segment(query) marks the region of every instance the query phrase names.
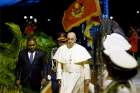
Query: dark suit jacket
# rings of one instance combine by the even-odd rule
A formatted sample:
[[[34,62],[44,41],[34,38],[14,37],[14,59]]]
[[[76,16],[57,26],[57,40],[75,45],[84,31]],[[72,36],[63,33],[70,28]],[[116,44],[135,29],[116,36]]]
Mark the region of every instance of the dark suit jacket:
[[[27,84],[34,89],[40,89],[41,85],[41,82],[42,78],[46,78],[47,77],[46,62],[47,64],[46,60],[47,62],[46,54],[44,52],[37,50],[35,54],[34,61],[33,59],[32,65],[30,62],[28,56],[28,50],[24,49],[25,50],[20,51],[17,64],[16,69],[16,79],[21,81],[21,85],[25,85]]]

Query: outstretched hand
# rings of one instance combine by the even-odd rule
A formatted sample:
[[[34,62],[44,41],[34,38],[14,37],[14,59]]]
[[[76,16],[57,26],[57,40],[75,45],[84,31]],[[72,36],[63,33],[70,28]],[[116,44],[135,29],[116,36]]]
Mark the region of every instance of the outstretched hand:
[[[41,85],[45,85],[47,82],[45,78],[43,78],[41,82]]]
[[[20,86],[20,82],[22,82],[20,80],[16,80],[16,85],[19,86]]]

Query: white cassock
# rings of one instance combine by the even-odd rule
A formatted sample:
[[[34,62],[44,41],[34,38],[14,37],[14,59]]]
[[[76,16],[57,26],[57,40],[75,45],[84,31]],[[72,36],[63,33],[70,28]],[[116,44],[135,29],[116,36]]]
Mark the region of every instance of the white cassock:
[[[84,93],[84,81],[85,79],[89,79],[91,78],[90,73],[90,69],[89,64],[84,62],[85,61],[86,61],[91,58],[91,57],[87,50],[82,46],[78,44],[73,44],[75,45],[71,48],[68,48],[67,45],[64,45],[59,48],[58,49],[55,54],[53,58],[53,59],[57,60],[58,64],[57,71],[57,79],[61,79],[61,84],[60,93]]]

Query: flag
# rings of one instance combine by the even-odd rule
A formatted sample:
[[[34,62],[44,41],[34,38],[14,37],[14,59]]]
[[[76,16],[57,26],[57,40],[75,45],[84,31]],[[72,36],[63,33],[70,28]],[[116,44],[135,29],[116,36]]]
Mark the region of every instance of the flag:
[[[83,22],[90,18],[90,17],[95,16],[99,16],[101,12],[100,11],[100,7],[99,0],[77,0],[71,4],[65,12],[64,10],[64,15],[62,21],[63,26],[65,31],[67,32],[72,28],[79,25]]]
[[[86,21],[86,27],[84,32],[84,36],[85,36],[89,46],[92,48],[93,46],[93,37],[95,33],[96,31],[97,33],[97,28],[100,24],[100,20],[99,17],[92,17],[92,18]]]

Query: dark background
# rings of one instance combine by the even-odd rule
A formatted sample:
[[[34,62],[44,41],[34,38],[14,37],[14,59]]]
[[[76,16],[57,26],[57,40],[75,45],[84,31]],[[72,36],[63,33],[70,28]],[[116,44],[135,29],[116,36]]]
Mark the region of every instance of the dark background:
[[[112,0],[108,1],[111,3],[109,3],[110,7],[109,5],[110,11],[109,11],[111,16],[112,15],[113,15],[115,20],[119,22],[119,24],[123,26],[123,27],[127,27],[125,26],[129,27],[130,25],[134,25],[139,26],[140,24],[140,14],[137,14],[136,12],[137,10],[140,11],[140,9],[139,5],[138,0]]]
[[[23,0],[19,1],[14,4],[12,4],[12,1],[7,3],[11,3],[10,5],[6,4],[8,5],[4,4],[2,6],[2,1],[7,1],[5,0],[1,0],[0,3],[1,3],[0,10],[0,29],[5,30],[6,28],[3,23],[8,21],[13,22],[14,22],[20,25],[22,31],[23,31],[26,24],[27,24],[23,17],[26,15],[28,16],[32,16],[36,17],[38,21],[37,23],[38,29],[39,27],[42,31],[51,36],[55,36],[56,33],[60,31],[63,31],[63,29],[61,21],[63,16],[64,10],[66,10],[71,3],[75,1],[73,0]],[[112,16],[113,16],[114,20],[116,20],[121,26],[124,30],[126,32],[127,32],[127,28],[131,25],[135,25],[139,26],[140,24],[140,14],[137,14],[136,11],[138,10],[140,11],[138,0],[109,0],[109,15]],[[1,36],[1,40],[2,39],[7,39],[8,41],[8,37],[4,38],[2,38],[3,37],[7,36],[7,34]],[[48,21],[49,18],[52,21]],[[102,3],[103,0],[101,0]],[[10,40],[10,37],[9,38]]]

